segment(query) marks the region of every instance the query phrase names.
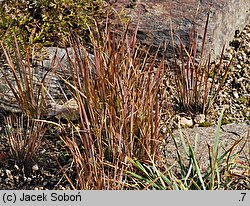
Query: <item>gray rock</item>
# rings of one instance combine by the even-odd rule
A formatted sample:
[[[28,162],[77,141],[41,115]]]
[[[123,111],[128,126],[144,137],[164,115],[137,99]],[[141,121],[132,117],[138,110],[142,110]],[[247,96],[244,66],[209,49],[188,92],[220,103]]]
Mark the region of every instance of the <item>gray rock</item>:
[[[211,5],[211,19],[210,17],[206,43],[206,51],[212,50],[212,53],[216,55],[220,54],[222,48],[225,43],[227,44],[233,37],[236,29],[242,29],[246,24],[250,22],[250,0],[214,0],[216,1],[208,0],[203,1],[193,0],[184,0],[180,1],[176,0],[141,0],[135,2],[133,6],[126,6],[124,10],[128,13],[132,20],[132,25],[135,26],[138,21],[138,15],[140,19],[138,34],[137,36],[140,43],[147,45],[151,45],[156,48],[166,40],[171,41],[170,35],[171,33],[171,21],[173,30],[176,34],[181,35],[182,39],[187,43],[188,36],[191,28],[196,28],[198,31],[199,47],[200,49],[208,10]],[[119,11],[124,5],[128,5],[130,1],[128,0],[117,0],[114,6]]]
[[[72,60],[77,56],[83,58],[84,56],[84,52],[83,50],[79,51],[78,50],[74,51],[73,52],[71,48],[66,48],[48,47],[44,47],[40,52],[40,54],[38,54],[40,60],[42,61],[38,61],[38,64],[46,68],[57,65],[64,67],[68,67],[68,57]],[[88,58],[92,64],[92,68],[94,64],[94,57],[93,55],[88,53]],[[55,59],[55,64],[53,66],[52,64],[53,59]]]
[[[192,148],[195,148],[195,140],[197,137],[196,157],[203,172],[204,172],[209,164],[209,152],[208,145],[213,146],[216,133],[217,127],[196,127],[192,128],[188,128],[182,129],[182,133],[187,143],[186,138],[189,138]],[[249,146],[248,148],[249,142],[249,138],[250,126],[245,123],[238,124],[232,123],[234,124],[222,125],[221,127],[219,139],[219,155],[220,155],[227,150],[232,147],[234,143],[242,138],[242,141],[234,148],[234,152],[240,151],[245,142],[247,142],[244,148],[242,153],[248,154]],[[168,158],[169,164],[173,165],[174,163],[172,158],[176,159],[176,150],[172,138],[168,136],[167,141],[165,154]],[[176,130],[173,132],[182,157],[185,157],[185,153],[182,145],[180,135],[180,131]],[[243,154],[238,158],[247,164],[247,160]]]

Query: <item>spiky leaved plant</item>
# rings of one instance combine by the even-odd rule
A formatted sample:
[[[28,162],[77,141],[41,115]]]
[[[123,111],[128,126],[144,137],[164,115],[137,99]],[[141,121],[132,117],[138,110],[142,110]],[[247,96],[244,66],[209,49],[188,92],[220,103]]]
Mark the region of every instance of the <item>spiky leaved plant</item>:
[[[223,111],[219,118],[213,146],[208,145],[209,151],[209,163],[205,171],[202,171],[200,164],[197,159],[197,154],[195,150],[198,146],[196,140],[194,147],[191,144],[189,136],[185,138],[180,127],[179,126],[180,133],[181,145],[179,146],[176,138],[171,131],[170,132],[176,148],[176,163],[170,166],[167,159],[157,163],[152,157],[147,161],[141,161],[134,159],[129,159],[137,169],[133,171],[127,171],[130,176],[134,179],[133,187],[137,189],[179,190],[210,190],[241,189],[250,189],[249,180],[249,159],[247,154],[242,151],[247,145],[247,138],[243,138],[236,140],[232,146],[223,152],[221,147],[219,145],[220,139],[219,141]],[[238,160],[239,155],[244,155],[246,161],[244,163]],[[178,167],[179,174],[174,171],[173,167]]]
[[[179,109],[186,111],[188,113],[203,114],[207,114],[213,105],[218,95],[224,84],[226,78],[231,66],[232,60],[228,63],[224,65],[223,61],[224,48],[223,48],[220,56],[219,63],[214,67],[212,67],[210,54],[206,58],[204,57],[207,31],[209,20],[209,13],[208,13],[205,27],[202,41],[202,45],[200,53],[198,55],[198,36],[195,30],[191,31],[189,35],[188,46],[185,45],[182,39],[178,37],[179,41],[179,45],[174,42],[173,33],[172,36],[172,43],[174,48],[173,51],[174,64],[170,65],[170,69],[173,70],[174,80],[174,88],[176,89],[178,97],[177,96],[178,101]],[[215,85],[215,80],[219,80],[219,86]]]
[[[91,36],[91,42],[94,53],[93,59],[89,58],[85,47],[76,39],[71,39],[71,51],[73,51],[73,58],[68,54],[69,69],[61,67],[66,76],[61,76],[70,90],[73,97],[78,105],[79,117],[80,120],[78,124],[71,121],[71,132],[65,132],[60,136],[72,153],[77,175],[76,183],[71,179],[72,187],[80,189],[121,189],[125,187],[130,187],[127,181],[125,172],[130,165],[128,158],[146,159],[148,153],[157,159],[160,151],[159,143],[165,137],[161,130],[163,125],[161,117],[163,110],[163,105],[167,98],[164,94],[163,79],[165,70],[163,58],[158,64],[156,61],[157,54],[154,56],[150,56],[149,52],[139,53],[139,49],[136,45],[137,28],[129,38],[128,29],[121,35],[115,32],[111,32],[107,26],[105,31],[98,31],[96,36],[90,30]],[[64,171],[69,181],[71,176]],[[163,94],[160,100],[158,93]]]
[[[31,168],[31,164],[37,157],[37,153],[40,147],[46,131],[46,127],[44,123],[33,120],[29,118],[25,117],[25,115],[17,116],[19,115],[10,115],[5,118],[4,122],[5,124],[5,135],[7,139],[10,150],[9,155],[8,153],[9,158],[14,159],[18,165],[24,166],[26,170]]]
[[[9,48],[0,41],[7,62],[8,68],[8,73],[4,67],[1,70],[3,77],[7,84],[9,88],[11,93],[8,95],[12,94],[19,106],[22,111],[28,116],[35,119],[40,119],[44,114],[46,106],[47,100],[47,96],[46,89],[48,85],[46,81],[46,77],[47,77],[49,73],[53,75],[52,69],[43,72],[42,68],[36,65],[33,65],[31,61],[31,57],[28,45],[19,45],[18,41],[14,33],[13,35],[14,37],[15,53],[14,51],[15,58],[10,52]]]

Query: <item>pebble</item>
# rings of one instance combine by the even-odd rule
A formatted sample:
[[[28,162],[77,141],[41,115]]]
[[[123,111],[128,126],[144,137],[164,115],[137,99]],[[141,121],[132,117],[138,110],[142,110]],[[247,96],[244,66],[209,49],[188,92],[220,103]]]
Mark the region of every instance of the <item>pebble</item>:
[[[192,127],[193,125],[193,120],[191,118],[187,117],[180,117],[180,124],[183,126]]]
[[[236,92],[238,91],[234,91],[233,93],[234,97],[238,99],[239,97],[238,93]]]
[[[18,164],[17,166],[15,163],[14,168],[17,170],[19,170]]]
[[[39,169],[38,165],[36,164],[32,166],[32,170],[34,171],[38,171]]]
[[[7,177],[8,175],[8,178],[12,177],[11,171],[7,169],[5,170]]]
[[[231,53],[226,53],[223,55],[224,59],[231,60],[233,56]]]

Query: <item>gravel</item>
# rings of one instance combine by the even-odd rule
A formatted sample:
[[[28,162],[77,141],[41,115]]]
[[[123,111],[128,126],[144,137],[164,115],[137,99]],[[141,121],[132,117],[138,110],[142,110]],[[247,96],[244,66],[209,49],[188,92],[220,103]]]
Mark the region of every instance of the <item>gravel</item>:
[[[226,107],[224,118],[224,123],[239,122],[245,122],[249,124],[250,116],[250,25],[247,25],[242,32],[237,31],[234,39],[230,42],[230,46],[226,49],[226,53],[224,54],[224,58],[223,62],[228,63],[232,58],[232,65],[228,75],[225,81],[225,85],[219,94],[217,100],[215,104],[213,113],[210,118],[210,121],[217,119],[220,108]]]

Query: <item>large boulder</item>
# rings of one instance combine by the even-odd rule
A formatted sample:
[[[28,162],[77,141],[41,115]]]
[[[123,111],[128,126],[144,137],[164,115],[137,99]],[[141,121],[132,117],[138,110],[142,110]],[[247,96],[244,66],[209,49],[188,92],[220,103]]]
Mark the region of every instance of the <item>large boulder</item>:
[[[194,27],[198,32],[199,44],[199,48],[201,48],[201,44],[208,11],[210,10],[210,16],[206,43],[206,51],[211,50],[212,54],[216,55],[220,54],[223,45],[228,43],[233,37],[236,29],[241,29],[250,22],[250,0],[170,0],[116,0],[113,6],[119,11],[124,10],[131,18],[131,24],[133,28],[136,25],[139,17],[140,18],[138,36],[139,42],[146,45],[150,45],[156,48],[166,40],[170,43],[171,25],[172,21],[172,31],[176,34],[181,36],[183,40],[187,43],[190,30]]]

